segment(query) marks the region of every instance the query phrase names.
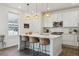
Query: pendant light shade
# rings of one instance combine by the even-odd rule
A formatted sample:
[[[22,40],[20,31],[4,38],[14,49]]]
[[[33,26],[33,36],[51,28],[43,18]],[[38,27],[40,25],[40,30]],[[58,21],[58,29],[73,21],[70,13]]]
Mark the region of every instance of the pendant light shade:
[[[52,13],[48,11],[51,9],[48,7],[48,3],[46,4],[47,8],[47,12],[44,13],[44,16],[48,16],[47,17],[52,15]]]
[[[27,20],[32,18],[30,16],[26,16],[25,19],[27,19]]]
[[[36,18],[39,18],[39,15],[37,13],[37,2],[36,5],[36,11],[35,9],[36,12],[34,16],[32,17]]]
[[[39,17],[36,13],[36,15],[34,15],[34,18],[38,18]]]
[[[29,15],[25,16],[26,21],[27,20],[32,18],[30,17],[32,16]],[[27,14],[29,14],[29,3],[27,3]]]
[[[51,16],[51,13],[50,12],[46,12],[45,11],[44,16],[48,16],[46,17]]]

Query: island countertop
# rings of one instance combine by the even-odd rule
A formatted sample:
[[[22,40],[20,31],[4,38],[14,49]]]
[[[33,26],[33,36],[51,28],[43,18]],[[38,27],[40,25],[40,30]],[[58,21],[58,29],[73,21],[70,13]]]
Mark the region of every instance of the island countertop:
[[[60,35],[56,35],[46,34],[42,34],[35,33],[31,34],[23,34],[20,36],[25,36],[34,37],[45,38],[56,38],[62,36]]]

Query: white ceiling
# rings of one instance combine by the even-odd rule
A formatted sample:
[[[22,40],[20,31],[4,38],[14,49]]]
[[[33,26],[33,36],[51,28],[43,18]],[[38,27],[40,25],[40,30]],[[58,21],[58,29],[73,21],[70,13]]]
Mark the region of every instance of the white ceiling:
[[[23,11],[31,13],[29,12],[36,12],[36,4],[37,6],[37,12],[43,12],[47,11],[47,8],[51,8],[48,10],[51,10],[49,11],[54,10],[52,11],[57,10],[65,8],[76,7],[78,7],[79,5],[79,3],[41,3],[35,4],[37,3],[30,3],[28,8],[27,6],[27,3],[3,3],[2,5],[8,6],[14,8],[16,8]],[[28,12],[28,10],[29,10],[29,11]]]

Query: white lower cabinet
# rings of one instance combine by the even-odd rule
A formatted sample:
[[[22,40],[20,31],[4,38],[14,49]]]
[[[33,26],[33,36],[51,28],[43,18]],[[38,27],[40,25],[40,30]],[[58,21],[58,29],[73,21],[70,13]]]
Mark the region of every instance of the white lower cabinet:
[[[78,40],[77,36],[78,35],[63,35],[63,44],[67,45],[78,46],[78,43],[77,38]]]

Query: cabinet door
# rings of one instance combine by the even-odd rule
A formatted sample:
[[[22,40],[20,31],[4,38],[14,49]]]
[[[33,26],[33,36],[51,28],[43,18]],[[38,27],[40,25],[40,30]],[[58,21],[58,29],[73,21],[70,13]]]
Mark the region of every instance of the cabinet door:
[[[63,44],[75,46],[78,46],[77,37],[77,35],[63,35]]]
[[[79,47],[77,46],[79,46],[79,42],[78,41],[79,39],[78,35],[75,35],[74,39],[75,37],[75,46]]]
[[[77,12],[77,24],[79,28],[79,9]]]
[[[68,35],[70,34],[66,35],[63,35],[63,40],[68,41],[74,41],[75,36],[73,35]]]
[[[69,45],[73,45],[73,43],[71,43],[71,39],[70,36],[66,35],[63,35],[63,44]]]
[[[62,17],[62,13],[57,13],[53,14],[53,21],[63,21]]]
[[[63,26],[66,27],[77,27],[77,12],[75,11],[69,12],[71,11],[67,12],[64,12],[62,16],[63,16]]]

